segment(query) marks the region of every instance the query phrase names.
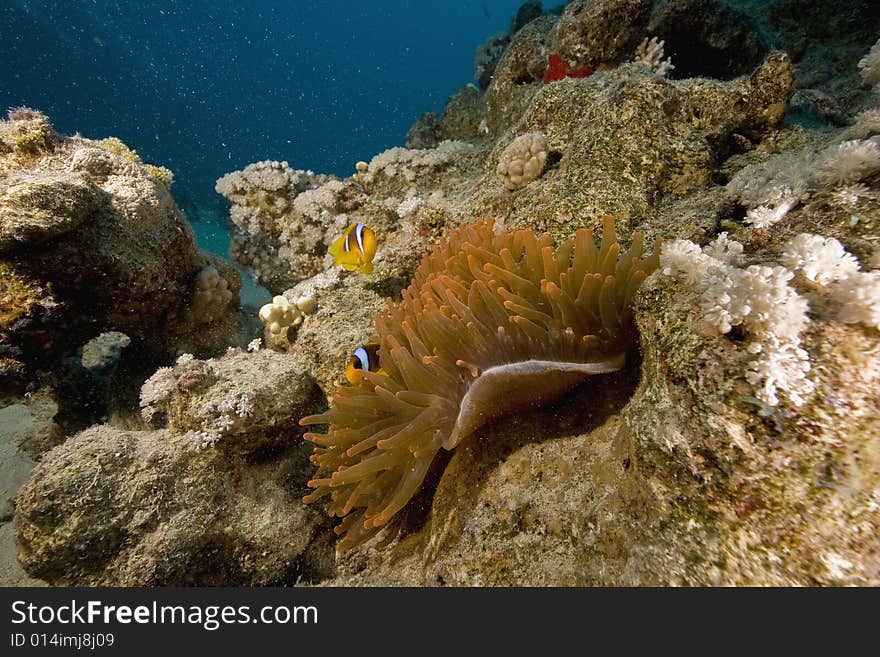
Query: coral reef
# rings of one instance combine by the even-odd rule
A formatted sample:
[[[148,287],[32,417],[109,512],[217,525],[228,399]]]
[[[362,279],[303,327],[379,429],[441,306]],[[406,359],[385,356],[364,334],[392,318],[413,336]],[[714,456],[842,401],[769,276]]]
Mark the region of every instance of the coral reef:
[[[875,338],[841,325],[826,325],[810,341],[823,346],[815,356],[815,368],[823,373],[821,402],[794,415],[766,413],[729,376],[742,368],[726,343],[695,335],[691,327],[692,305],[655,276],[636,295],[636,316],[644,349],[640,380],[635,391],[637,373],[608,375],[619,379],[585,386],[554,408],[510,418],[456,450],[436,489],[429,524],[379,557],[344,561],[345,584],[391,580],[412,585],[834,585],[877,584],[877,540],[880,515],[878,492],[877,428],[880,418],[873,389],[880,374]]]
[[[290,168],[286,162],[263,161],[252,164],[243,170],[230,173],[218,180],[216,190],[232,202],[230,214],[233,224],[231,256],[244,267],[255,280],[277,295],[324,270],[328,248],[347,226],[357,220],[374,228],[386,228],[396,220],[385,206],[377,203],[367,195],[363,184],[373,180],[375,167],[359,173],[353,178],[341,181],[333,177]]]
[[[229,173],[217,181],[216,191],[232,203],[230,217],[234,226],[231,250],[231,256],[245,267],[255,281],[278,293],[300,280],[320,271],[320,262],[325,251],[323,241],[326,228],[313,217],[304,216],[294,208],[294,201],[301,192],[317,189],[332,179],[328,176],[317,176],[311,172],[291,169],[286,162],[263,161],[252,164],[241,171]]]
[[[510,139],[524,133],[539,132],[546,136],[549,159],[559,163],[534,182],[513,195],[502,188],[490,173],[470,199],[469,212],[475,216],[503,216],[508,226],[537,226],[560,237],[584,225],[590,225],[609,213],[630,217],[636,227],[654,212],[659,197],[683,198],[707,185],[717,164],[736,134],[757,141],[777,128],[783,117],[794,74],[784,54],[773,53],[750,76],[725,83],[701,79],[675,81],[659,78],[642,64],[625,64],[612,71],[595,73],[585,80],[568,79],[535,88],[529,105],[519,118],[508,112],[512,127],[502,132],[486,162],[494,169]],[[671,226],[671,234],[681,233],[679,227]]]
[[[651,0],[573,0],[567,4],[561,17],[554,26],[550,42],[550,52],[557,53],[563,60],[570,60],[582,65],[588,65],[594,69],[600,64],[618,63],[625,60],[641,40],[650,16],[652,5]]]
[[[506,31],[480,48],[476,81],[451,97],[441,115],[422,114],[401,146],[379,153],[343,180],[264,161],[222,178],[216,186],[232,203],[233,256],[278,297],[263,312],[264,337],[214,360],[184,356],[148,378],[141,390],[141,417],[124,416],[102,399],[82,398],[113,424],[88,429],[46,454],[17,500],[17,530],[26,570],[55,584],[293,583],[451,585],[880,585],[880,171],[880,118],[875,71],[879,17],[870,0],[856,0],[843,11],[832,1],[595,0],[570,2],[549,12],[528,1]],[[223,262],[198,256],[183,236],[163,233],[153,208],[174,214],[164,176],[118,142],[60,138],[40,114],[19,108],[0,127],[0,199],[19,214],[16,225],[0,222],[0,366],[9,380],[25,381],[34,358],[59,343],[71,309],[92,308],[70,290],[109,295],[93,331],[76,330],[65,347],[68,396],[82,379],[111,389],[151,330],[131,303],[177,318],[197,332],[220,335],[207,317],[237,285]],[[91,257],[126,284],[92,283],[73,253],[75,279],[43,276],[41,253],[100,230],[105,250],[86,238]],[[169,242],[167,278],[118,277],[108,255],[130,262],[132,241],[147,239],[124,221],[135,216]],[[607,239],[594,253],[587,238],[610,220],[627,246],[664,238],[659,272],[614,286],[634,262]],[[369,226],[378,240],[372,273],[340,271],[326,251],[354,222]],[[514,183],[505,149],[529,133],[544,138],[525,177]],[[604,374],[568,369],[552,379],[496,387],[563,357]],[[378,367],[344,372],[353,352],[379,339]],[[551,55],[570,71],[590,67],[590,77],[554,79]],[[329,424],[311,434],[317,473],[296,424]],[[87,421],[58,412],[61,434]],[[154,275],[151,238],[141,245],[147,274]],[[587,354],[577,338],[597,334],[596,352]],[[342,521],[334,539],[323,503]],[[176,333],[174,351],[191,351]]]

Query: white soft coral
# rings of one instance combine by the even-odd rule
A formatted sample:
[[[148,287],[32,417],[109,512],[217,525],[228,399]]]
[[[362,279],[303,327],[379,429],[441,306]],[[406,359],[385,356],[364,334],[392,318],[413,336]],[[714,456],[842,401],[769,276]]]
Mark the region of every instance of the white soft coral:
[[[880,272],[860,272],[858,260],[846,251],[837,239],[803,233],[790,240],[783,250],[782,262],[809,279],[829,287],[832,297],[839,305],[838,319],[845,323],[859,323],[872,328],[880,328]]]
[[[841,142],[828,147],[819,154],[819,159],[813,174],[814,179],[820,183],[832,186],[846,184],[855,183],[880,170],[880,147],[873,138],[865,140],[856,139]]]
[[[880,272],[857,272],[851,276],[836,283],[833,287],[833,293],[841,305],[837,318],[844,323],[860,323],[869,327],[880,329]]]
[[[862,77],[866,83],[876,86],[880,85],[880,39],[872,47],[868,53],[859,61],[858,66]]]
[[[665,275],[674,277],[684,281],[688,286],[696,286],[706,275],[708,269],[714,265],[715,261],[712,257],[705,255],[699,246],[689,240],[680,239],[664,243],[660,256],[660,266]]]
[[[743,251],[743,245],[736,241],[730,239],[727,232],[721,232],[718,237],[702,249],[703,253],[726,264],[735,265],[741,264],[744,260]]]
[[[702,320],[721,334],[728,333],[735,326],[742,325],[748,336],[747,350],[754,356],[746,376],[759,399],[770,406],[779,405],[779,392],[784,392],[789,400],[796,405],[804,404],[805,396],[813,391],[813,383],[806,377],[810,369],[809,355],[800,346],[800,334],[806,328],[808,303],[789,284],[794,274],[784,267],[753,265],[745,269],[735,266],[743,260],[742,245],[723,234],[703,249],[688,240],[677,240],[664,249],[661,259],[662,273],[678,278],[698,291]]]
[[[814,384],[807,376],[811,368],[808,352],[788,340],[770,344],[754,343],[762,347],[757,358],[750,363],[746,378],[756,388],[756,396],[770,406],[778,405],[778,390],[784,390],[791,401],[798,407],[805,402],[805,396],[814,391]]]
[[[794,271],[799,271],[807,278],[823,285],[827,285],[835,281],[846,278],[858,271],[859,265],[855,257],[845,251],[841,243],[833,238],[828,238],[808,233],[801,233],[787,243],[783,251],[781,260],[784,265]]]

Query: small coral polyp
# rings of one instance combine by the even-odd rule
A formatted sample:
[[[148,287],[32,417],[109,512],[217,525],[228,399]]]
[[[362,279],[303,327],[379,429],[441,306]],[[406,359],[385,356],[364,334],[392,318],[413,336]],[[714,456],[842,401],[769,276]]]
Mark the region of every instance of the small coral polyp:
[[[613,219],[607,218],[599,247],[587,228],[554,249],[551,236],[537,237],[533,230],[495,231],[490,221],[456,228],[423,259],[400,303],[389,302],[387,308],[375,317],[380,364],[385,374],[361,370],[353,385],[336,388],[329,411],[300,419],[300,425],[330,425],[327,434],[307,433],[304,437],[317,445],[311,459],[319,469],[308,485],[316,489],[303,499],[309,503],[329,495],[329,515],[344,518],[335,531],[344,535],[337,548],[342,552],[363,543],[392,522],[421,487],[432,461],[441,449],[452,450],[465,438],[494,417],[555,401],[589,376],[621,369],[636,333],[630,303],[639,285],[659,264],[659,239],[651,256],[643,257],[643,235],[634,232],[631,249],[621,254]]]

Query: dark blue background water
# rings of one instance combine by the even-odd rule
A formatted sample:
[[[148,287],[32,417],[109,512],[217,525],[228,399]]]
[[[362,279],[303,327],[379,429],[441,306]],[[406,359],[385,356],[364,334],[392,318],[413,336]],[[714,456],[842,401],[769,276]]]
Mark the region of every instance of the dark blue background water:
[[[0,0],[0,109],[24,104],[46,112],[58,131],[96,138],[118,136],[147,162],[171,167],[176,177],[172,192],[194,221],[203,246],[225,252],[223,232],[212,219],[222,207],[213,190],[214,181],[223,174],[262,159],[287,160],[292,167],[342,175],[352,174],[354,163],[404,141],[406,131],[422,111],[441,111],[447,97],[472,79],[474,49],[490,35],[506,29],[522,0],[444,1],[407,0],[361,1],[299,0],[244,3],[219,0],[113,2],[105,0]]]

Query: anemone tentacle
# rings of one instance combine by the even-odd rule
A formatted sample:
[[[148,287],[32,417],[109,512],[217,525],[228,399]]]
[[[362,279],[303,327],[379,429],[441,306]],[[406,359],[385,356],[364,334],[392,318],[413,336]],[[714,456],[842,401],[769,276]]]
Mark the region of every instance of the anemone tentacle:
[[[335,531],[343,537],[337,548],[342,552],[365,542],[393,520],[419,490],[435,456],[442,449],[451,450],[489,419],[524,407],[553,401],[589,376],[622,368],[625,354],[636,334],[630,302],[638,286],[659,264],[660,239],[650,256],[643,256],[643,235],[634,233],[630,249],[621,253],[612,218],[605,218],[599,246],[588,229],[578,230],[573,238],[554,248],[552,237],[527,230],[495,230],[490,221],[456,228],[424,258],[399,303],[390,302],[375,318],[382,374],[359,369],[353,385],[337,388],[328,411],[300,419],[300,425],[330,425],[327,434],[306,433],[305,438],[317,444],[311,459],[319,469],[308,485],[316,489],[304,498],[309,503],[329,496],[328,512],[343,519]]]

